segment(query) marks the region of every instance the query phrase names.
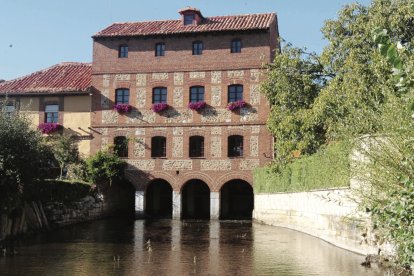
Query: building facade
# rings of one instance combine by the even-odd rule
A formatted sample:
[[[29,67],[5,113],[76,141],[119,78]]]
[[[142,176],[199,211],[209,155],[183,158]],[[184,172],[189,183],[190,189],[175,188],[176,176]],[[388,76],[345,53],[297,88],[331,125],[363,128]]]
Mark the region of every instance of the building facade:
[[[77,142],[80,154],[85,157],[89,156],[90,152],[90,143],[92,139],[91,122],[91,77],[92,65],[88,63],[64,62],[16,79],[0,83],[0,98],[5,101],[5,108],[7,112],[11,112],[20,111],[25,113],[31,121],[34,128],[41,128],[45,134],[61,133],[62,134],[72,136]]]
[[[264,64],[271,62],[278,47],[277,19],[275,14],[259,14],[231,16],[204,17],[198,9],[186,8],[179,12],[180,18],[176,20],[141,22],[115,23],[94,35],[93,42],[92,85],[94,89],[92,100],[92,128],[97,134],[92,142],[91,149],[92,154],[112,144],[118,153],[128,164],[126,175],[136,188],[136,211],[138,215],[163,216],[178,218],[235,218],[250,217],[253,208],[252,169],[267,164],[272,158],[273,140],[265,126],[270,107],[264,96],[259,92],[260,83],[264,78],[262,68]]]

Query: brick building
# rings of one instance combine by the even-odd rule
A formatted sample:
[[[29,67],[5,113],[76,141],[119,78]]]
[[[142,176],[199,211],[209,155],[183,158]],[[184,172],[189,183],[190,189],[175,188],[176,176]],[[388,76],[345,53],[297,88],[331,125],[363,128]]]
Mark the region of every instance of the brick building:
[[[90,142],[92,138],[90,114],[91,110],[91,77],[92,67],[90,63],[64,62],[16,79],[0,83],[0,99],[7,100],[5,108],[7,112],[13,112],[17,110],[24,112],[32,123],[34,128],[46,124],[58,126],[56,133],[60,133],[74,137],[78,142],[79,152],[85,157],[89,156],[90,152]],[[55,130],[49,127],[49,131]]]
[[[278,46],[277,18],[275,14],[259,14],[206,17],[197,9],[187,8],[180,11],[178,20],[142,22],[114,23],[93,36],[92,85],[94,89],[92,100],[92,129],[97,133],[91,144],[92,154],[114,143],[116,152],[128,162],[127,176],[136,188],[136,213],[151,216],[163,216],[177,218],[239,218],[250,217],[253,209],[252,168],[267,164],[271,160],[273,141],[265,126],[269,111],[269,105],[259,91],[259,83],[263,80],[262,65],[271,61]],[[115,105],[122,108],[114,110]]]

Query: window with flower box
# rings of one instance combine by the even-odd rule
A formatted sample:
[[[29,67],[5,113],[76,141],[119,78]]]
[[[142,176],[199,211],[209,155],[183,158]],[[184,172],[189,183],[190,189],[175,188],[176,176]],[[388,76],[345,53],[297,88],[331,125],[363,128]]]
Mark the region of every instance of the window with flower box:
[[[59,105],[57,104],[49,104],[45,105],[45,122],[48,123],[58,123],[59,117]]]

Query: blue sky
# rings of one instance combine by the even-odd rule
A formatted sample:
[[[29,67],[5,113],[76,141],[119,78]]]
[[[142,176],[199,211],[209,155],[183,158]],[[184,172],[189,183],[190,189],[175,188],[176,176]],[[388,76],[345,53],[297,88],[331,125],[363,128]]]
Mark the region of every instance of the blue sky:
[[[132,0],[0,0],[2,14],[0,18],[0,79],[9,80],[26,75],[64,61],[92,62],[92,35],[114,22],[159,20],[180,18],[177,11],[182,8],[188,6],[199,8],[204,16],[277,12],[280,35],[287,41],[299,47],[305,47],[310,51],[320,52],[326,43],[322,38],[320,30],[325,20],[336,18],[337,13],[342,6],[356,1],[348,0],[202,0],[160,0],[154,1]],[[359,0],[359,2],[367,6],[371,0]]]

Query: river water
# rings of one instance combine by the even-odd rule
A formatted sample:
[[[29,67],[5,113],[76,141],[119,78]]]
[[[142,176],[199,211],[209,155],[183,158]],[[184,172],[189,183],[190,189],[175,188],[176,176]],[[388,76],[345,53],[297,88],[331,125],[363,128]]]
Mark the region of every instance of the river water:
[[[302,233],[287,229],[262,225],[246,221],[204,221],[144,220],[112,219],[81,224],[34,236],[14,244],[17,254],[13,256],[0,257],[0,275],[178,275],[387,275],[376,267],[366,268],[360,265],[364,257],[338,248],[318,239]]]

